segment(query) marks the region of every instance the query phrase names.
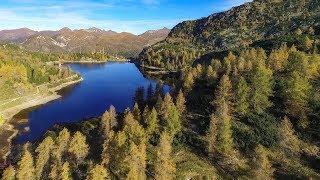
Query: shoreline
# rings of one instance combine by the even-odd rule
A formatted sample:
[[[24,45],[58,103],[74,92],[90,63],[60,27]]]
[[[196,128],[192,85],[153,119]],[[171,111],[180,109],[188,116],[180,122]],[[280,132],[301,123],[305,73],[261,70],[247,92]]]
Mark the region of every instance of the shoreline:
[[[0,159],[0,166],[1,168],[1,164],[5,163],[6,157],[10,154],[11,148],[11,142],[18,134],[19,133],[12,123],[14,120],[14,116],[23,110],[37,106],[45,104],[63,97],[56,92],[66,87],[77,84],[83,80],[82,76],[80,79],[63,83],[55,87],[49,89],[49,93],[45,94],[41,94],[35,98],[29,101],[26,101],[18,105],[14,106],[2,111],[1,113],[2,113],[5,119],[5,123],[4,124],[0,126]]]
[[[71,64],[73,63],[84,64],[102,64],[110,62],[130,62],[130,60],[128,59],[125,59],[121,60],[114,60],[100,61],[92,60],[76,61],[60,61],[60,63],[65,64],[63,63],[67,63]]]

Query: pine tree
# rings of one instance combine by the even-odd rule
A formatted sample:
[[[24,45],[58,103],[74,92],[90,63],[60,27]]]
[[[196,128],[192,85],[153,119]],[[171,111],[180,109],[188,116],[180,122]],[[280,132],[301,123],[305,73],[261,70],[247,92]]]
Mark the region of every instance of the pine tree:
[[[51,137],[49,136],[39,145],[35,151],[38,155],[36,160],[36,164],[35,169],[36,179],[41,179],[44,166],[46,165],[50,157],[50,153],[53,147],[54,147],[54,143]]]
[[[235,91],[235,100],[234,98],[235,104],[234,102],[235,108],[235,112],[239,114],[240,116],[244,116],[248,114],[249,112],[249,97],[250,89],[246,81],[243,77],[240,77],[240,78],[236,86]]]
[[[90,171],[88,176],[87,179],[88,180],[104,180],[108,179],[108,172],[105,168],[104,166],[100,165],[95,165]]]
[[[18,168],[19,166],[17,173],[17,178],[18,180],[33,179],[35,178],[35,173],[33,161],[33,158],[31,154],[27,148],[25,148],[21,159],[18,163]]]
[[[156,158],[154,166],[155,166],[155,179],[160,180],[171,180],[175,179],[175,175],[176,169],[174,161],[173,163],[172,154],[171,139],[169,135],[165,133],[164,132],[161,136],[159,145],[158,146],[156,150]]]
[[[82,133],[78,132],[77,131],[71,140],[70,145],[68,152],[75,156],[76,159],[79,164],[83,159],[85,159],[87,155],[89,152],[89,148],[86,142],[86,138]]]
[[[5,169],[2,175],[2,176],[1,180],[15,180],[15,177],[16,173],[14,167],[10,165],[10,166]]]
[[[259,180],[270,180],[274,179],[273,176],[274,168],[273,170],[272,165],[269,161],[266,150],[262,147],[264,146],[259,145],[255,150],[255,153],[253,161],[254,162],[253,167],[253,172],[252,174],[254,179]]]
[[[70,170],[70,166],[68,162],[66,162],[62,165],[61,174],[61,180],[72,180],[71,172]]]

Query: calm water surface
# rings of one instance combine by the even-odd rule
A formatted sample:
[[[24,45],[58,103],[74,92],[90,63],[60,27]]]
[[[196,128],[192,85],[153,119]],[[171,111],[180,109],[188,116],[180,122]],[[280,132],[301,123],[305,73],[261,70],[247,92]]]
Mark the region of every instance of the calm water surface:
[[[120,63],[112,62],[104,64],[93,64],[88,65],[74,64],[69,65],[71,69],[81,74],[84,80],[78,84],[63,90],[63,97],[59,99],[38,107],[26,110],[16,116],[21,118],[23,116],[29,119],[30,132],[18,136],[17,143],[23,143],[27,141],[34,141],[41,137],[47,130],[55,124],[77,122],[87,118],[101,116],[110,105],[114,105],[119,113],[128,107],[132,107],[134,103],[133,99],[137,88],[142,87],[146,89],[151,83],[155,89],[156,81],[145,78],[134,64],[130,63]],[[169,87],[164,85],[164,90],[168,93]]]

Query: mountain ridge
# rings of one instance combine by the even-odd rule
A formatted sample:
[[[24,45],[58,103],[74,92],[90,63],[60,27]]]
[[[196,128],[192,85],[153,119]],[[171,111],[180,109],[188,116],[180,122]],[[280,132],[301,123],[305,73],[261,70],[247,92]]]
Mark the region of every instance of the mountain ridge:
[[[140,35],[136,35],[126,32],[120,32],[120,33],[110,30],[105,30],[94,27],[87,29],[78,29],[72,30],[67,27],[61,29],[56,31],[49,30],[43,31],[35,31],[30,29],[24,28],[0,31],[0,41],[10,43],[18,44],[22,47],[32,51],[60,53],[61,52],[81,53],[104,52],[108,54],[120,55],[128,58],[137,56],[141,52],[143,48],[149,46],[162,40],[168,35],[169,29],[165,28],[157,30],[148,31]]]
[[[192,64],[194,60],[205,54],[216,52],[226,51],[242,47],[248,47],[257,42],[296,34],[297,32],[303,35],[314,35],[319,34],[320,26],[319,22],[320,14],[320,2],[316,0],[305,0],[301,1],[293,0],[269,0],[265,1],[259,0],[255,0],[233,8],[228,11],[212,14],[207,17],[196,20],[185,21],[178,24],[171,30],[166,39],[144,50],[139,57],[141,63],[153,62],[149,65],[159,66],[168,68],[169,64],[180,64],[170,68],[176,69],[180,68],[186,64]]]

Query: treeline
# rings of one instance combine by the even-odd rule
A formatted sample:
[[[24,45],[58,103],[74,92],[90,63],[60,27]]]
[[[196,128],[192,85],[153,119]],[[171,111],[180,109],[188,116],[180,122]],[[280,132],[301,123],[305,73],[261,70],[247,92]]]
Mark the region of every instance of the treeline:
[[[107,61],[112,60],[110,61],[120,60],[124,60],[125,58],[121,56],[115,56],[104,53],[98,52],[94,52],[96,53],[63,53],[57,54],[60,60],[69,61]]]

